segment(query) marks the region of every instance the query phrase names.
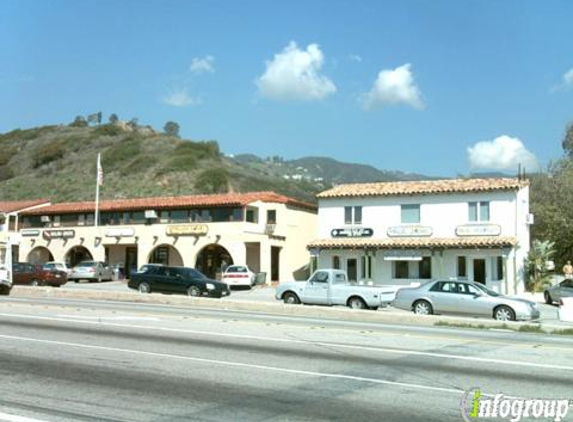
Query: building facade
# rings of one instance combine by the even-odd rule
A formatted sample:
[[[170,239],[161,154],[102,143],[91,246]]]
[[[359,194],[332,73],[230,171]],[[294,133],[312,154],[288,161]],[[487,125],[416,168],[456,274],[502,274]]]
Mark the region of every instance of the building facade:
[[[50,205],[49,201],[41,200],[27,200],[25,201],[0,201],[0,280],[11,280],[11,270],[13,262],[17,262],[19,254],[19,248],[21,241],[21,237],[17,230],[19,217],[20,213]]]
[[[309,254],[306,246],[316,233],[317,217],[316,206],[271,192],[128,199],[100,202],[98,224],[95,224],[95,202],[61,203],[23,213],[19,221],[20,245],[20,259],[28,262],[39,263],[54,260],[72,266],[83,260],[99,260],[121,268],[127,277],[144,263],[156,263],[195,267],[211,277],[218,277],[223,268],[232,264],[248,265],[253,271],[266,273],[266,282],[303,278],[308,271]]]
[[[529,250],[529,226],[534,220],[529,211],[529,181],[512,178],[493,179],[463,179],[342,185],[319,194],[319,236],[308,246],[319,267],[332,267],[346,269],[351,280],[377,284],[409,285],[420,283],[428,279],[453,277],[478,281],[501,293],[513,294],[524,290],[524,260]]]

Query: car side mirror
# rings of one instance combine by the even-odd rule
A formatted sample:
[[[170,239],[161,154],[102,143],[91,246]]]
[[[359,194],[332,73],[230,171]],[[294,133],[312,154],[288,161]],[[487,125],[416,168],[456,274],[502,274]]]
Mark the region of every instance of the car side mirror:
[[[480,291],[478,291],[478,292],[473,295],[477,298],[479,297],[483,297],[486,296],[484,292]]]

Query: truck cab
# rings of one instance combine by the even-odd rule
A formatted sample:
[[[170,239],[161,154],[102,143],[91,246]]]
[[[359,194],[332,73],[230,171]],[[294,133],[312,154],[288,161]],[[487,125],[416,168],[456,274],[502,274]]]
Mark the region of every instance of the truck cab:
[[[8,295],[12,288],[12,259],[11,244],[8,237],[0,233],[0,295]]]

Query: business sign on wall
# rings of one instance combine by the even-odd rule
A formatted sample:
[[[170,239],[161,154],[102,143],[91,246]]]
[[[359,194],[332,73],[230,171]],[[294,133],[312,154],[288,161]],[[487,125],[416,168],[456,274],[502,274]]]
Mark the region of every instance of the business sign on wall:
[[[166,234],[171,236],[175,236],[188,235],[195,236],[206,235],[208,232],[208,226],[205,224],[182,224],[178,225],[171,225],[166,228]]]
[[[358,227],[356,228],[352,228],[334,229],[330,232],[332,237],[369,237],[373,236],[373,229],[367,228]]]
[[[108,230],[107,229],[105,236],[108,237],[131,237],[135,235],[135,230],[132,228],[116,228]]]
[[[67,239],[74,238],[75,236],[75,230],[44,230],[42,234],[42,236],[45,240],[60,239]]]
[[[397,226],[389,227],[386,234],[390,237],[426,237],[432,235],[432,228],[427,226],[413,225],[405,225],[401,226]]]
[[[429,251],[415,250],[390,250],[382,252],[383,259],[387,261],[421,261],[423,257],[431,256],[431,253]]]
[[[32,229],[24,229],[20,231],[21,236],[28,237],[38,236],[40,234],[40,230]]]
[[[499,236],[501,233],[501,226],[493,224],[474,224],[472,225],[462,225],[456,227],[456,236]]]

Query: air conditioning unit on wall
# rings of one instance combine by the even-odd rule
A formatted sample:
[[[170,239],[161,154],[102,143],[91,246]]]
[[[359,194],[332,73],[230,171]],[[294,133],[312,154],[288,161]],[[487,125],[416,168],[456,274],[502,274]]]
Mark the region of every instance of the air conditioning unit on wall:
[[[535,224],[534,223],[534,214],[530,213],[528,213],[526,217],[526,224],[531,225]]]
[[[150,219],[152,219],[157,218],[157,214],[155,210],[146,210],[144,214],[145,218]]]
[[[44,223],[49,223],[51,221],[50,216],[41,216],[41,222]]]

